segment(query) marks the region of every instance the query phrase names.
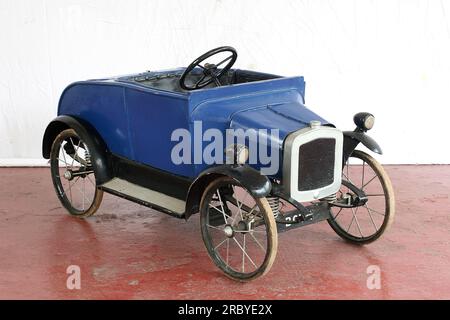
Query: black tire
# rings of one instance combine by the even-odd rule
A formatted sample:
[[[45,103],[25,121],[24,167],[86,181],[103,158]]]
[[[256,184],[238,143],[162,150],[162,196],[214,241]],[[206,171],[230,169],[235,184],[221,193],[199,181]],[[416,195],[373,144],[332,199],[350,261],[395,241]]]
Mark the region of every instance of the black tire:
[[[346,208],[332,207],[331,211],[332,215],[328,222],[332,228],[339,236],[348,241],[355,244],[367,244],[376,240],[387,231],[394,221],[395,211],[395,200],[393,188],[390,180],[387,174],[381,165],[371,156],[361,151],[355,150],[348,161],[358,161],[363,163],[359,166],[354,164],[349,166],[349,162],[344,166],[343,175],[343,179],[350,180],[355,185],[364,189],[369,199],[365,206],[350,209]],[[352,193],[343,185],[337,197],[342,196],[347,193]],[[370,175],[368,167],[374,174],[371,179],[364,180],[366,173]],[[354,228],[356,232],[351,232],[352,222],[355,221]],[[351,219],[349,224],[344,222],[344,216],[347,216],[347,220]],[[356,179],[359,177],[361,186]],[[377,206],[377,210],[370,206]],[[358,215],[360,209],[363,213]],[[368,222],[364,226],[362,222]],[[352,170],[355,174],[352,176]],[[371,190],[367,190],[370,186]]]
[[[103,191],[98,188],[95,177],[95,173],[90,165],[91,161],[89,152],[89,148],[86,144],[73,129],[68,129],[61,132],[55,139],[52,145],[50,156],[51,175],[54,187],[59,200],[66,210],[72,215],[81,218],[85,218],[91,216],[98,210],[103,198]],[[73,195],[75,189],[79,190],[81,195],[81,200]],[[75,177],[66,178],[66,174],[70,175],[87,172],[86,173]],[[80,156],[80,151],[85,154]],[[82,184],[76,185],[81,180]],[[86,195],[87,191],[90,194]]]
[[[253,198],[248,191],[231,178],[223,177],[215,180],[206,188],[202,197],[200,208],[200,217],[202,237],[210,257],[215,264],[231,279],[244,282],[253,280],[266,274],[270,269],[276,257],[278,241],[276,223],[271,209],[266,198]],[[222,240],[218,246],[214,241],[216,235]],[[227,235],[225,230],[232,232],[233,236]],[[240,193],[248,192],[242,199]],[[246,235],[249,235],[249,239],[246,243]],[[220,252],[226,250],[226,256]],[[214,207],[213,202],[220,203]],[[249,264],[245,271],[245,263]],[[254,223],[249,222],[253,219]],[[226,249],[224,244],[226,241]]]

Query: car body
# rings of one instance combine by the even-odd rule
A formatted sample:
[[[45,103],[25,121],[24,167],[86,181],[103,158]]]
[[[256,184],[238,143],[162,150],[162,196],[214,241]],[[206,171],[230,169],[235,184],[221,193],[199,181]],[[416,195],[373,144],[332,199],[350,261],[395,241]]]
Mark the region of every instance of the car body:
[[[152,71],[124,76],[72,83],[63,91],[58,108],[58,117],[50,123],[44,135],[43,157],[51,158],[52,143],[61,131],[73,128],[89,149],[96,185],[102,190],[159,210],[180,218],[188,218],[199,210],[203,192],[213,180],[223,176],[230,177],[246,188],[253,197],[282,198],[297,208],[279,221],[278,231],[329,219],[329,203],[306,208],[302,203],[324,199],[337,193],[342,183],[342,168],[358,144],[362,143],[371,150],[381,154],[381,147],[360,128],[353,131],[343,132],[305,106],[305,82],[303,77],[283,77],[266,73],[230,68],[214,81],[220,80],[221,86],[216,88],[213,83],[199,89],[185,91],[180,83],[188,69],[184,68],[160,71]],[[247,149],[254,143],[278,152],[277,167],[268,174],[261,174],[264,164],[258,159],[250,163],[227,162],[227,129],[242,133],[252,129],[255,134],[241,137],[241,147]],[[207,163],[195,154],[200,150],[202,154],[208,144],[203,135],[210,129],[222,133],[223,140],[218,145],[223,147],[224,155],[212,163]],[[179,163],[173,161],[173,150],[181,142],[173,137],[177,129],[188,133],[193,137],[202,136],[190,145],[190,161]],[[206,74],[203,67],[196,66],[190,70],[191,84]],[[357,116],[355,121],[364,122],[372,116],[365,113]],[[275,131],[276,135],[267,133]]]

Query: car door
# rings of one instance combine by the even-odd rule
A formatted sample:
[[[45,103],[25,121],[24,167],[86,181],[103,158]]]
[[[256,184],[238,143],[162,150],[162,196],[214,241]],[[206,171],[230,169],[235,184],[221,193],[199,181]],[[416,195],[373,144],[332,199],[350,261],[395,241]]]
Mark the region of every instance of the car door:
[[[172,149],[179,142],[171,141],[171,137],[174,130],[179,129],[188,129],[188,103],[187,96],[174,93],[150,90],[140,90],[127,88],[125,97],[128,113],[129,128],[131,140],[132,157],[134,161],[171,173],[187,177],[193,177],[193,166],[189,164],[175,164],[171,158]]]

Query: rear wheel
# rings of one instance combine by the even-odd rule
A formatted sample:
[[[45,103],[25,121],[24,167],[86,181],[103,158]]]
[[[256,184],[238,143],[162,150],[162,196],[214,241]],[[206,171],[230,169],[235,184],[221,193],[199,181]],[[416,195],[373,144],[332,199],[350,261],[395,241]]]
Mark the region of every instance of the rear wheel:
[[[98,209],[101,203],[103,196],[103,191],[97,188],[95,173],[91,164],[91,157],[88,146],[73,129],[67,129],[60,133],[53,142],[50,157],[51,173],[53,182],[58,198],[71,215],[84,218],[93,215]]]
[[[230,178],[224,177],[213,181],[207,188],[202,196],[200,215],[202,236],[209,254],[214,263],[230,278],[240,281],[249,281],[264,275],[270,270],[277,253],[277,230],[274,216],[266,198],[254,198],[246,189]]]
[[[379,163],[371,156],[359,150],[353,152],[343,169],[342,179],[350,182],[362,190],[363,190],[369,200],[362,206],[351,208],[332,207],[331,212],[332,217],[328,221],[330,225],[336,233],[344,239],[353,243],[360,244],[366,244],[377,240],[384,232],[388,230],[394,219],[395,211],[395,203],[393,187],[387,174]],[[345,199],[349,199],[355,194],[348,188],[342,185],[337,197],[339,202],[345,203]]]

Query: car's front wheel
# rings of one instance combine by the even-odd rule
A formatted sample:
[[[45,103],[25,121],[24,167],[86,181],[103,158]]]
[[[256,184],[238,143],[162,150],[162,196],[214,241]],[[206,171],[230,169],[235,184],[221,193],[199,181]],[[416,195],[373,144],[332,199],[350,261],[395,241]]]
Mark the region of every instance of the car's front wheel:
[[[240,281],[249,281],[257,278],[267,273],[270,269],[275,259],[277,251],[277,230],[274,216],[266,198],[255,198],[242,186],[231,178],[223,177],[215,180],[207,187],[203,195],[200,207],[200,215],[202,236],[209,254],[214,263],[230,278]]]
[[[332,207],[331,212],[331,217],[328,221],[333,230],[344,239],[356,244],[366,244],[377,240],[390,226],[393,222],[395,213],[395,204],[393,187],[387,174],[379,162],[369,155],[361,151],[355,150],[343,168],[342,179],[352,183],[363,191],[366,195],[368,200],[363,206],[345,208],[339,207]],[[355,196],[353,192],[343,185],[337,195],[337,201],[342,202]]]

